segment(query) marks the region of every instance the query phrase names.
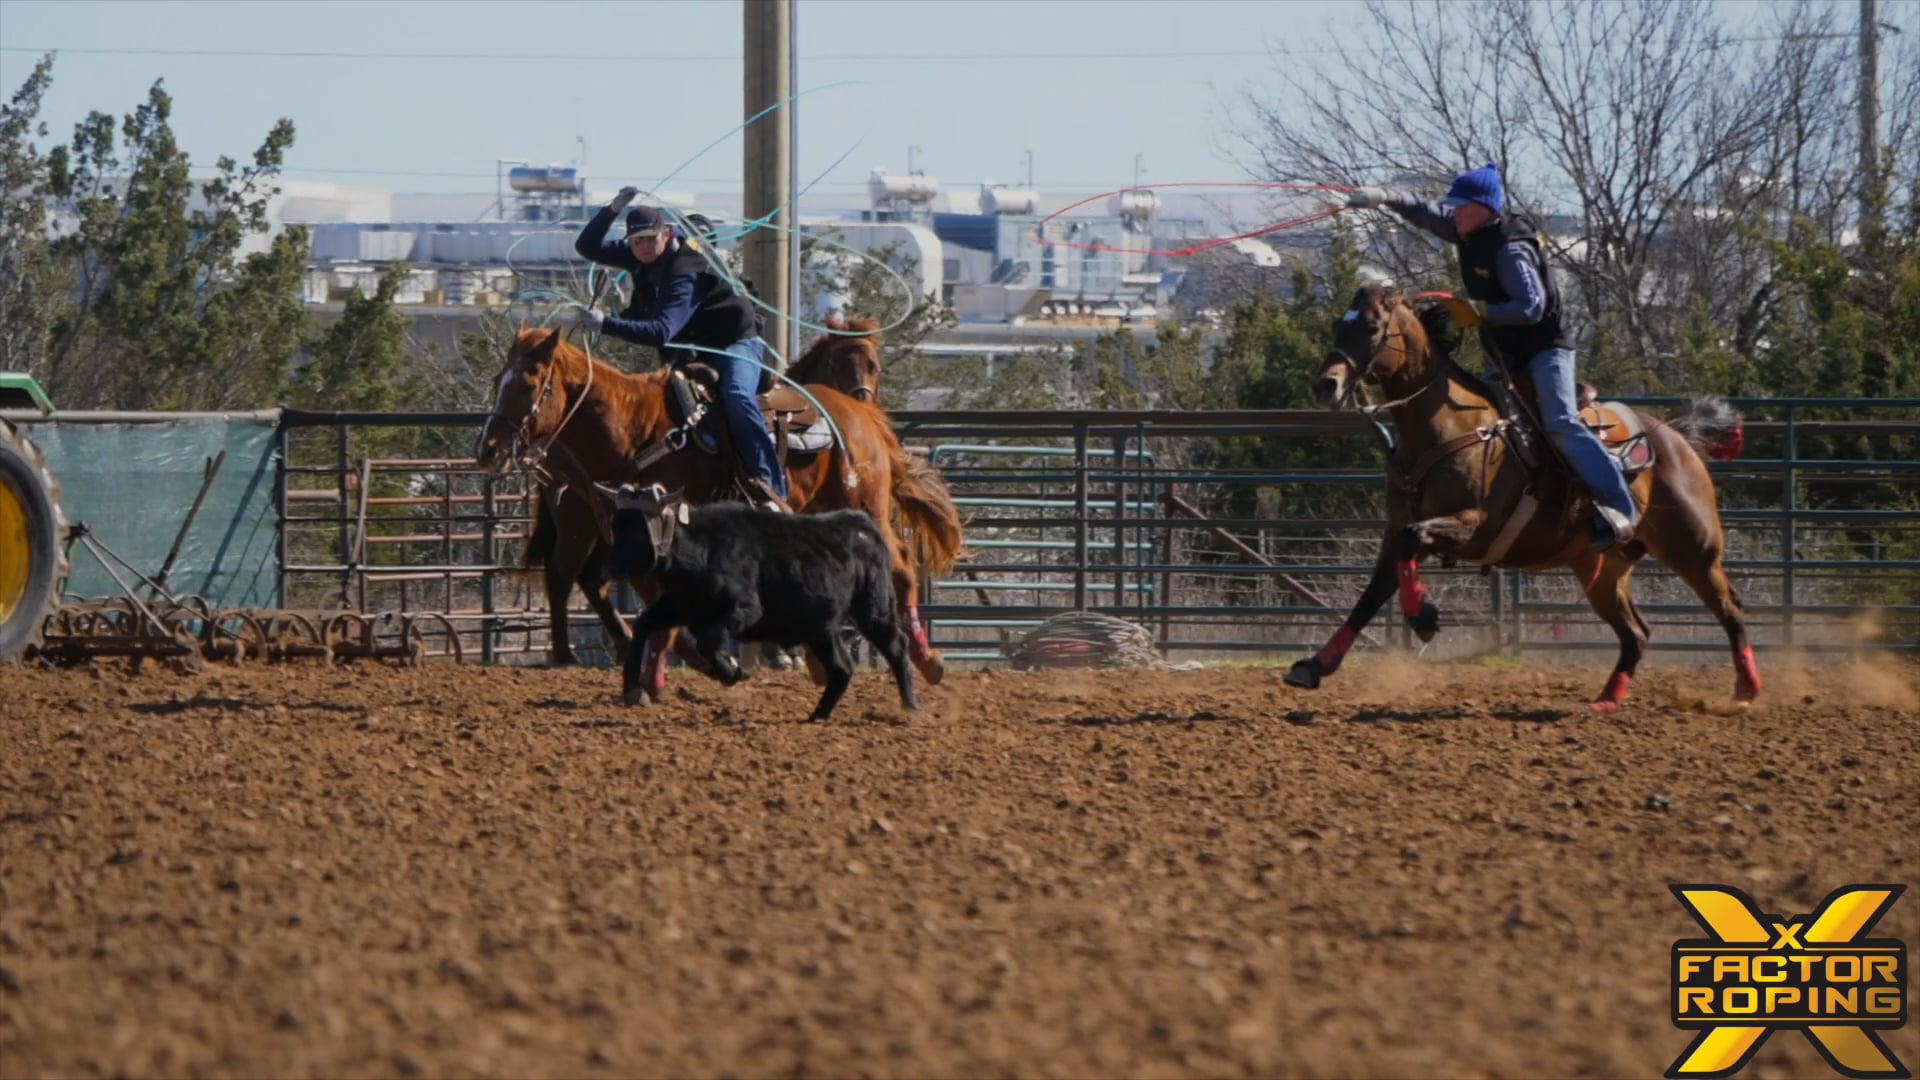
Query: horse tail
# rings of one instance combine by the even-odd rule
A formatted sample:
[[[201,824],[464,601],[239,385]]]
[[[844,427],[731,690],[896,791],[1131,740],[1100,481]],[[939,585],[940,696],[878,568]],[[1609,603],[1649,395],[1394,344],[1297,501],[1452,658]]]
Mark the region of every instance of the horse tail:
[[[1742,450],[1744,443],[1742,416],[1730,403],[1718,395],[1692,399],[1685,413],[1671,421],[1671,426],[1680,432],[1695,449],[1711,459],[1724,462],[1734,460]]]
[[[914,559],[933,575],[949,573],[960,558],[963,547],[962,521],[944,479],[928,460],[908,454],[888,430],[894,500],[898,509],[902,531],[911,530]]]
[[[543,566],[554,550],[558,535],[558,531],[549,502],[542,491],[536,491],[534,500],[536,505],[535,516],[519,560],[521,569],[530,570]]]

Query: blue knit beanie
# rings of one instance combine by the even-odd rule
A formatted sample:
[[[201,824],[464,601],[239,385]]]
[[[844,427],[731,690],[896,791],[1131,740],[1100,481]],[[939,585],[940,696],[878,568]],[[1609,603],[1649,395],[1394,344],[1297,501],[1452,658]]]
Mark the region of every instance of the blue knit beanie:
[[[1505,202],[1504,187],[1496,164],[1489,163],[1482,167],[1462,174],[1453,182],[1445,201],[1448,206],[1457,207],[1468,202],[1480,203],[1498,215],[1504,215]]]

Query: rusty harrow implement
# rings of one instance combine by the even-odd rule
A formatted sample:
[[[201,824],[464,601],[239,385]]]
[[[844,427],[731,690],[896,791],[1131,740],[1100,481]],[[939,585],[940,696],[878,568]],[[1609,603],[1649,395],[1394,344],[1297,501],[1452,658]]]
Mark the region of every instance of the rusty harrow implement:
[[[40,642],[31,654],[51,665],[75,664],[108,657],[131,657],[135,671],[147,659],[159,660],[180,671],[200,670],[207,661],[237,664],[315,660],[325,663],[372,660],[415,666],[432,657],[463,661],[460,638],[450,620],[438,613],[326,611],[310,612],[280,609],[216,609],[198,595],[173,593],[127,563],[80,523],[69,529],[69,549],[76,544],[93,556],[120,587],[121,596],[88,599],[69,596],[46,620]],[[443,644],[439,652],[429,648],[430,637]]]

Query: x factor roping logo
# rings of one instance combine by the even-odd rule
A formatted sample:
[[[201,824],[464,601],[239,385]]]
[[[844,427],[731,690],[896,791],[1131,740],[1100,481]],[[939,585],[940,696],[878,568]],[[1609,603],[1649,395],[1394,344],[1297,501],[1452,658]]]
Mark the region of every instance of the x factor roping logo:
[[[1906,1079],[1911,1075],[1875,1032],[1903,1027],[1907,1018],[1906,946],[1898,940],[1862,937],[1905,890],[1902,885],[1853,885],[1833,891],[1812,914],[1790,918],[1763,913],[1744,892],[1725,885],[1670,885],[1670,889],[1710,936],[1674,943],[1671,967],[1674,1025],[1700,1033],[1667,1071],[1668,1078],[1726,1077],[1744,1067],[1774,1031],[1801,1030],[1834,1068],[1846,1077]]]

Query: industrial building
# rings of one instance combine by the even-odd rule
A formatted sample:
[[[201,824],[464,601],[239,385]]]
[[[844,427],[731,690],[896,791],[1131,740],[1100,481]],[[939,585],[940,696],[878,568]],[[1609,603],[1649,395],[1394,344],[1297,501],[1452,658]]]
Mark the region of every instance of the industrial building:
[[[1148,253],[1299,212],[1299,196],[1283,207],[1262,193],[1193,196],[1136,189],[1089,202],[1089,193],[1044,193],[1029,185],[980,184],[951,188],[918,171],[897,174],[875,167],[861,193],[805,192],[800,201],[801,230],[819,242],[812,257],[846,265],[860,253],[883,251],[921,295],[938,296],[951,306],[961,325],[942,337],[961,351],[995,353],[1017,348],[1024,338],[1055,339],[1059,333],[1022,333],[1021,328],[1064,330],[1080,338],[1126,324],[1150,331],[1194,267],[1185,260]],[[311,263],[303,298],[316,309],[336,305],[356,286],[365,291],[394,263],[405,262],[411,278],[399,297],[428,339],[451,336],[485,310],[511,307],[530,289],[564,286],[578,293],[585,267],[572,248],[580,223],[610,197],[574,166],[501,161],[494,194],[397,195],[364,186],[286,180],[268,211],[276,226],[305,225],[312,233]],[[688,213],[698,211],[722,226],[740,220],[740,195],[663,191],[648,198]],[[1263,241],[1248,239],[1223,249],[1225,259],[1253,266],[1279,266],[1283,252]],[[811,317],[823,316],[845,301],[828,293],[813,298]]]

